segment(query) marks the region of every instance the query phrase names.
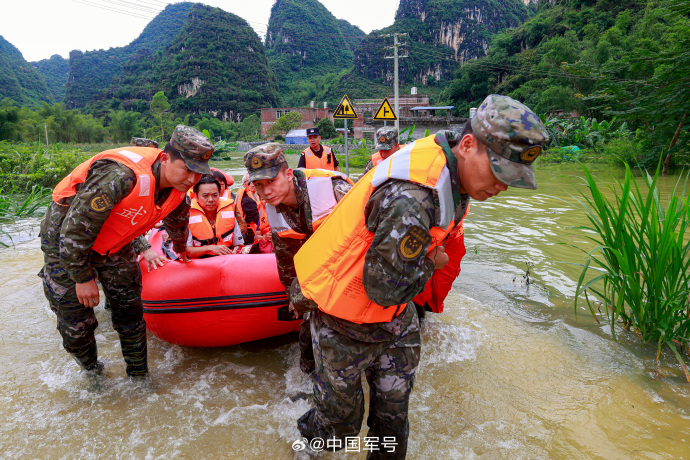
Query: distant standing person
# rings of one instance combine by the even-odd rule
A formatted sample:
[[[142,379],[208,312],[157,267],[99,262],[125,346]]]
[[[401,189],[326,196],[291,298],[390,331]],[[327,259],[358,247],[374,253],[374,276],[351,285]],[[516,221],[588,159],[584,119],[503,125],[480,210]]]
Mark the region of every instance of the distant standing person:
[[[104,151],[78,166],[54,188],[52,201],[41,224],[40,235],[45,264],[39,275],[43,278],[44,290],[51,309],[57,316],[57,328],[62,337],[63,346],[83,369],[99,375],[103,366],[98,360],[94,332],[98,324],[93,309],[99,302],[98,278],[111,309],[113,327],[118,332],[127,373],[131,377],[144,376],[148,373],[147,358],[146,325],[143,319],[141,274],[134,240],[154,226],[161,218],[174,244],[174,250],[187,260],[186,247],[190,204],[185,194],[202,175],[211,173],[207,163],[213,152],[213,146],[203,134],[190,127],[178,125],[164,150],[151,147],[126,147]],[[163,265],[165,258],[150,249],[143,253],[151,269]]]
[[[400,149],[400,145],[398,141],[398,132],[395,128],[384,127],[377,129],[375,149],[379,151],[372,156],[366,166],[363,174],[365,174],[374,167],[389,157]]]
[[[309,147],[302,151],[298,164],[298,168],[315,169],[324,169],[328,170],[339,171],[339,164],[335,155],[329,147],[321,145],[321,138],[318,128],[314,127],[306,130]]]

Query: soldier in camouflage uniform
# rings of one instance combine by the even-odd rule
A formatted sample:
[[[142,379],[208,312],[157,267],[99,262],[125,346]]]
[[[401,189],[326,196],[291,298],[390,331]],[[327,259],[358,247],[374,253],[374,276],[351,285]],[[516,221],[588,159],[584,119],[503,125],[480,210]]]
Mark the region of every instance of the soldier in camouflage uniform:
[[[379,151],[371,157],[366,166],[363,174],[365,174],[380,162],[386,159],[400,149],[401,147],[398,140],[398,132],[395,128],[387,127],[382,127],[377,130],[376,135],[376,141],[375,148]]]
[[[408,305],[389,322],[358,324],[327,314],[302,294],[300,283],[293,283],[291,300],[298,311],[313,311],[311,321],[316,363],[314,393],[315,407],[299,418],[298,428],[307,441],[316,438],[339,440],[359,433],[364,411],[361,375],[365,374],[371,390],[367,437],[378,438],[380,451],[369,451],[368,458],[406,458],[408,432],[408,404],[420,355],[421,343],[419,320],[410,301],[422,291],[435,270],[442,268],[449,260],[441,245],[427,253],[432,240],[430,232],[439,211],[439,199],[436,190],[408,181],[390,179],[375,188],[363,209],[367,230],[374,233],[372,242],[364,257],[362,285],[368,299],[381,306]],[[459,222],[471,198],[481,202],[506,190],[509,186],[536,189],[532,164],[549,138],[539,118],[526,106],[506,96],[492,95],[487,97],[461,135],[451,131],[437,133],[434,139],[445,155],[455,208],[455,223]],[[354,189],[330,216],[328,224],[353,219],[348,215],[340,216],[341,210],[348,209],[347,199],[357,196]],[[302,250],[312,254],[320,248],[309,245],[321,241],[319,232],[329,230],[325,225]],[[406,245],[413,233],[423,245],[414,249],[412,258]],[[296,260],[298,274],[301,270],[299,253]]]
[[[268,206],[274,206],[277,213],[281,214],[292,230],[305,236],[299,239],[280,236],[275,230],[272,235],[279,277],[289,295],[291,283],[296,277],[293,261],[293,257],[313,232],[312,209],[305,173],[300,169],[293,170],[289,168],[279,143],[269,143],[258,146],[247,152],[244,158],[249,175],[248,179],[254,186],[261,198],[266,200]],[[300,366],[303,372],[310,374],[314,368],[314,360],[308,315],[305,315],[300,330],[299,338],[300,344]],[[331,181],[335,200],[339,201],[351,189],[351,185],[345,178],[335,176]]]
[[[140,178],[133,170],[118,161],[104,158],[92,161],[83,183],[75,184],[76,194],[52,202],[41,224],[41,247],[44,253],[44,267],[38,275],[43,278],[44,290],[50,306],[57,316],[57,327],[62,337],[64,347],[84,369],[96,374],[101,373],[102,365],[97,358],[97,350],[94,332],[98,324],[92,308],[100,302],[96,278],[100,281],[106,298],[111,308],[113,326],[120,336],[122,353],[126,363],[126,371],[129,376],[144,376],[148,371],[147,360],[146,331],[141,300],[141,274],[136,254],[143,254],[150,268],[162,266],[165,259],[158,255],[142,237],[135,238],[115,252],[99,253],[91,248],[114,207],[130,195]],[[185,193],[202,175],[211,173],[207,163],[214,148],[205,136],[193,128],[178,125],[169,142],[149,169],[155,181],[154,197],[156,206],[161,206],[174,193]],[[185,253],[188,232],[189,200],[178,195],[181,202],[163,219],[168,233],[174,242],[176,252]],[[155,151],[146,154],[155,155]]]
[[[155,141],[150,139],[144,138],[132,137],[130,141],[130,145],[132,146],[143,147],[151,147],[158,148],[159,146],[158,142]]]

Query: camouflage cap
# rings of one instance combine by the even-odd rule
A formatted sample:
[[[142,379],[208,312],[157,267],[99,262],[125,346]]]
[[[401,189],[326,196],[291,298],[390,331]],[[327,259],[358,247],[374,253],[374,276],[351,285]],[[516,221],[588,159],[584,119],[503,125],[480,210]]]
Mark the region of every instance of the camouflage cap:
[[[208,161],[211,157],[214,151],[214,147],[206,136],[199,131],[191,127],[180,124],[176,126],[170,141],[171,146],[180,154],[187,167],[193,171],[200,174],[213,174],[208,164]]]
[[[146,138],[132,137],[130,141],[130,145],[132,146],[143,147],[149,147],[158,148],[159,146],[158,142]]]
[[[376,133],[376,139],[375,150],[391,150],[398,142],[398,131],[394,128],[387,127],[383,127],[378,129]]]
[[[288,164],[283,154],[283,150],[280,143],[266,143],[249,150],[244,157],[244,161],[248,171],[249,177],[249,181],[253,181],[265,179],[272,179],[277,176],[283,163]]]
[[[471,125],[473,132],[481,142],[487,146],[487,150],[491,163],[493,173],[499,180],[507,185],[520,188],[537,189],[532,164],[541,153],[543,147],[550,139],[546,129],[538,117],[526,106],[510,97],[498,95],[490,95],[484,100],[471,120]]]

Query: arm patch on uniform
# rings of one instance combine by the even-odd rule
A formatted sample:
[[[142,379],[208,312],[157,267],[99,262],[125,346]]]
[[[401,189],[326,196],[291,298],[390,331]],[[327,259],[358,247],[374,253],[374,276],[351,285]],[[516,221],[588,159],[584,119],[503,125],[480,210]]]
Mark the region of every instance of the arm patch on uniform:
[[[398,245],[398,251],[403,260],[410,261],[418,258],[424,247],[430,243],[432,239],[431,235],[421,227],[416,225],[410,227],[400,241]]]
[[[103,194],[99,195],[95,197],[91,200],[90,205],[91,209],[97,212],[102,212],[112,207],[113,203],[109,196],[103,193]]]

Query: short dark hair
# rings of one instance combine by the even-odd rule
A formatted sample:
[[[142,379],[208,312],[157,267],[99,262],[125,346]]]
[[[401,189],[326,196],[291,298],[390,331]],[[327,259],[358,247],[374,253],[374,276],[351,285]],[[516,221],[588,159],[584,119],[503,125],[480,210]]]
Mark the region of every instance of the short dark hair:
[[[172,161],[174,161],[182,159],[182,157],[180,153],[172,147],[172,145],[168,142],[165,146],[163,150],[163,151],[167,153]]]
[[[471,119],[468,119],[464,126],[462,131],[460,135],[460,138],[464,137],[466,134],[470,134],[474,135],[474,133],[471,126]]]
[[[200,187],[200,185],[207,184],[215,184],[218,188],[219,193],[221,188],[219,181],[215,179],[216,178],[212,175],[202,175],[200,179],[193,187],[194,193],[198,195],[198,191]]]
[[[213,170],[212,169],[212,174],[215,179],[220,183],[221,182],[225,184],[225,188],[228,188],[227,180],[225,176],[221,171]]]

